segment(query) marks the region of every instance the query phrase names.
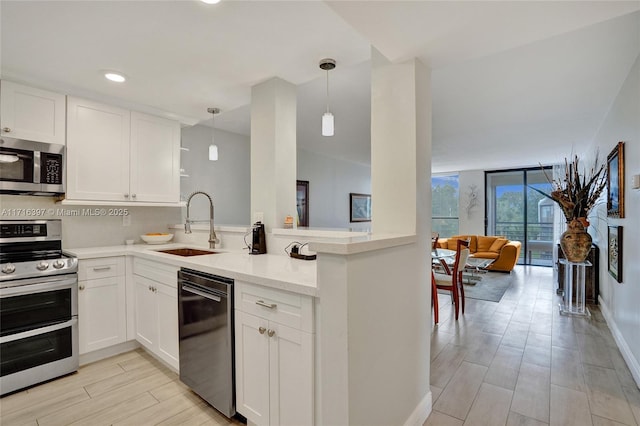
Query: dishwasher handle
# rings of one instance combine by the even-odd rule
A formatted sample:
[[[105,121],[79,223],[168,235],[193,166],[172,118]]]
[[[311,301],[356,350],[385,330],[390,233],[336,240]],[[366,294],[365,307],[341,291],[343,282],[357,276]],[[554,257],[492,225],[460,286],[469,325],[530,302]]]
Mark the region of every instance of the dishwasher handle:
[[[181,288],[186,291],[197,295],[214,301],[217,302],[221,302],[221,298],[217,296],[197,289],[187,284],[183,284]]]

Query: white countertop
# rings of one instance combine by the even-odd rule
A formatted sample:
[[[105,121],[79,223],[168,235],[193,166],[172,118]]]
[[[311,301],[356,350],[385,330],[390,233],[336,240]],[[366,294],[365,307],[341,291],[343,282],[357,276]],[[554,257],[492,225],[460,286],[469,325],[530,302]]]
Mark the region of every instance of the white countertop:
[[[234,279],[312,296],[318,296],[317,285],[316,261],[309,261],[294,259],[281,255],[266,254],[258,255],[250,255],[245,251],[215,250],[218,254],[186,257],[157,252],[157,250],[185,247],[199,248],[207,250],[207,247],[181,243],[158,245],[124,245],[104,247],[65,249],[65,251],[82,259],[127,255],[161,262],[167,264],[189,268]]]

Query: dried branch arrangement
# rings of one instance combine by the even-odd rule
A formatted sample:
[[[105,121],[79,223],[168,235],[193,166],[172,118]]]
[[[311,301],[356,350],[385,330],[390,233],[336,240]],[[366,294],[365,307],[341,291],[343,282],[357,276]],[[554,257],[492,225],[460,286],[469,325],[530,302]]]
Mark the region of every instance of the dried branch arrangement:
[[[606,164],[602,164],[598,166],[598,154],[596,153],[594,164],[587,173],[586,169],[580,173],[579,168],[579,158],[576,154],[570,163],[565,157],[565,172],[564,177],[552,179],[544,172],[547,179],[552,186],[552,191],[549,195],[535,188],[531,188],[558,203],[564,214],[567,222],[580,218],[586,218],[591,210],[595,206],[607,183],[606,174]]]

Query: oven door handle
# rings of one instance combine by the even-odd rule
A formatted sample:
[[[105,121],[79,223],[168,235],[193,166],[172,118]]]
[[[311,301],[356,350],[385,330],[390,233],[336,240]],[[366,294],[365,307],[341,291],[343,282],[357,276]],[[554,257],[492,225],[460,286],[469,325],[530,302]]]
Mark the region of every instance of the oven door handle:
[[[77,274],[69,274],[65,275],[62,275],[38,278],[20,280],[20,285],[10,286],[0,289],[0,297],[6,297],[27,294],[31,294],[40,292],[53,291],[72,287],[77,284]]]
[[[9,342],[27,338],[42,334],[43,334],[62,329],[75,326],[77,323],[77,318],[72,318],[71,320],[61,323],[35,329],[19,333],[6,336],[0,337],[0,344],[4,344]]]

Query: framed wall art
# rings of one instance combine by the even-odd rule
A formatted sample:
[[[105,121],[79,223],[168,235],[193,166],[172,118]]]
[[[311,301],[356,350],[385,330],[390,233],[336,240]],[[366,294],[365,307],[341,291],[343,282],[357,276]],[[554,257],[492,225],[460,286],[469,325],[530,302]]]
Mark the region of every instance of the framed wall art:
[[[350,193],[350,222],[367,222],[371,221],[371,194],[366,194]]]
[[[309,227],[309,181],[297,180],[296,199],[297,210],[298,218],[298,226],[305,227]]]
[[[624,142],[619,142],[613,150],[608,156],[607,161],[607,217],[624,218]]]
[[[622,233],[623,227],[621,226],[608,225],[608,271],[611,276],[616,279],[618,283],[621,283],[623,279],[622,261],[623,247]]]

